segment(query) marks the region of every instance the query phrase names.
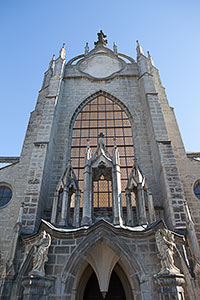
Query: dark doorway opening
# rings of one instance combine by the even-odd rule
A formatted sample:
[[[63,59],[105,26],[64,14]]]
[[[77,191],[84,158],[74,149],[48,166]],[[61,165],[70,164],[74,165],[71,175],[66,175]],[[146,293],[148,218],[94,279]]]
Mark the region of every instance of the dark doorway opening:
[[[83,300],[104,300],[102,299],[109,300],[126,300],[124,289],[120,280],[115,271],[113,269],[110,280],[109,288],[105,298],[104,299],[100,291],[98,281],[95,272],[93,272],[87,283],[84,294]]]

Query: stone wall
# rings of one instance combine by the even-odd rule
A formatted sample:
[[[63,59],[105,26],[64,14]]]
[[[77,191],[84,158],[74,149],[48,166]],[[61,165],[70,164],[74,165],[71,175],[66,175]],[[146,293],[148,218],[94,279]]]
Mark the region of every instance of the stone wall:
[[[154,299],[158,296],[155,284],[154,275],[160,271],[160,261],[157,255],[158,252],[155,240],[155,232],[163,223],[159,223],[154,229],[144,231],[141,226],[141,231],[133,231],[120,228],[116,228],[104,221],[100,221],[92,227],[79,230],[61,230],[49,227],[48,223],[43,224],[40,230],[44,229],[49,232],[52,238],[52,242],[49,249],[48,260],[45,267],[47,277],[49,276],[55,279],[53,288],[51,289],[49,297],[55,299],[74,299],[71,292],[75,293],[78,291],[80,282],[79,281],[90,260],[91,254],[102,244],[113,250],[117,257],[116,264],[119,265],[128,278],[129,284],[136,298],[133,299],[141,299],[142,294],[145,299]],[[38,235],[30,237],[24,239],[25,250],[26,256]],[[177,242],[182,240],[177,236]],[[180,261],[177,261],[179,268],[180,266]]]

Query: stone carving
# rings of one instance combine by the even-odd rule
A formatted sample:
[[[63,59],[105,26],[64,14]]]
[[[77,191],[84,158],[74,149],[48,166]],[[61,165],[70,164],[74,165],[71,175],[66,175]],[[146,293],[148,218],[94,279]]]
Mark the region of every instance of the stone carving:
[[[117,49],[117,45],[115,41],[113,44],[113,50],[116,55],[117,55],[118,51]]]
[[[66,52],[65,47],[65,43],[63,43],[63,45],[60,51],[60,53],[59,53],[61,58],[64,59],[65,59]]]
[[[101,44],[102,45],[106,46],[107,44],[107,40],[104,39],[107,37],[103,32],[101,29],[99,33],[97,33],[98,37],[98,41],[93,43],[95,44],[94,45],[96,46]]]
[[[176,245],[174,241],[174,236],[171,232],[166,229],[160,229],[156,232],[155,236],[156,240],[156,244],[159,252],[158,257],[161,261],[161,271],[157,274],[165,274],[163,273],[172,274],[180,274],[180,270],[174,265],[174,261],[173,256],[174,252],[174,248],[176,248]]]
[[[88,42],[86,42],[85,49],[85,54],[86,56],[89,52],[89,49]]]
[[[50,234],[47,234],[46,231],[43,231],[39,236],[34,245],[33,262],[33,266],[32,271],[28,274],[30,275],[45,276],[45,272],[44,268],[45,262],[49,261],[48,260],[47,254],[51,243],[51,238]]]

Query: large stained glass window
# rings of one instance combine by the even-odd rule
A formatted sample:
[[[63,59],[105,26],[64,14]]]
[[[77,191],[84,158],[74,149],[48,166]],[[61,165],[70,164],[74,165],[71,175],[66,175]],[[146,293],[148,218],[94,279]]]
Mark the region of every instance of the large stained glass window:
[[[95,152],[98,142],[98,134],[103,131],[105,144],[111,156],[114,144],[113,140],[115,139],[118,147],[120,156],[121,172],[122,196],[122,203],[124,207],[126,205],[125,196],[125,190],[130,172],[133,165],[133,159],[134,155],[132,133],[131,124],[126,114],[118,104],[103,96],[99,96],[85,106],[76,119],[73,130],[72,141],[72,151],[71,156],[72,162],[72,166],[79,182],[79,187],[81,190],[81,207],[82,205],[82,200],[84,173],[85,155],[88,138],[90,141],[90,146],[93,154]],[[112,206],[112,187],[110,182],[101,177],[99,181],[95,182],[93,188],[93,195],[94,207],[108,207]]]

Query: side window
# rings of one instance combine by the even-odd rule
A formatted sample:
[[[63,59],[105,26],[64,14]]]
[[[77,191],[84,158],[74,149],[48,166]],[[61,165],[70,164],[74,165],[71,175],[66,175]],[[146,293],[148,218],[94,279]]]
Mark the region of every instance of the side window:
[[[194,185],[194,192],[197,198],[200,200],[200,180],[198,180]]]
[[[4,207],[5,205],[9,203],[12,197],[12,190],[8,187],[4,185],[0,185],[0,208]]]

